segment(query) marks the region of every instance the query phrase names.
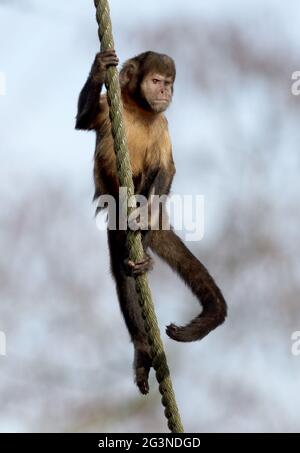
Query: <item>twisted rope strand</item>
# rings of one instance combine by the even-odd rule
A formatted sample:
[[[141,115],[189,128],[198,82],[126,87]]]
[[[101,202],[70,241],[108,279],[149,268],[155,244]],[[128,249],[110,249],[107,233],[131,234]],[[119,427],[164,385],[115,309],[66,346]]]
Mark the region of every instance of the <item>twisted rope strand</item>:
[[[136,287],[148,342],[150,347],[153,364],[156,373],[156,377],[159,384],[159,390],[162,396],[161,402],[165,408],[165,415],[167,419],[169,428],[172,433],[180,433],[184,432],[175,398],[173,387],[156,316],[146,274],[136,277]],[[117,169],[120,187],[127,187],[127,193],[128,199],[134,195],[134,186],[132,178],[132,173],[122,114],[123,107],[122,105],[118,71],[116,67],[109,67],[107,73],[107,97],[109,106],[112,134],[114,141],[114,148],[116,155]],[[96,11],[96,18],[99,26],[98,33],[101,45],[101,51],[114,49],[114,45],[108,0],[94,0]],[[140,232],[135,233],[128,229],[127,238],[127,244],[131,260],[137,262],[143,259],[144,255]],[[133,208],[126,208],[129,215]]]

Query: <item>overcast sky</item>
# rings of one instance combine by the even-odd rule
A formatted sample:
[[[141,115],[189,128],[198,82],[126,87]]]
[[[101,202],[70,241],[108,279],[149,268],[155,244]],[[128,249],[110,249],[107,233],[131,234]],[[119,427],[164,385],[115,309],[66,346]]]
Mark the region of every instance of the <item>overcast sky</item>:
[[[99,47],[93,0],[73,0],[68,2],[39,0],[0,0],[0,71],[6,78],[6,94],[0,97],[0,151],[1,155],[0,178],[1,197],[6,201],[5,194],[17,198],[26,185],[34,182],[38,192],[43,186],[35,183],[39,175],[64,183],[75,197],[80,190],[92,192],[92,160],[95,137],[93,133],[74,131],[74,120],[78,95],[88,73],[93,58]],[[193,19],[202,23],[204,17],[215,24],[234,21],[241,24],[257,45],[261,44],[256,38],[257,30],[248,25],[254,16],[266,30],[271,19],[278,22],[279,33],[266,34],[273,44],[280,46],[283,31],[291,45],[288,49],[299,49],[300,35],[300,0],[184,0],[110,0],[115,40],[121,61],[142,50],[140,42],[126,42],[127,31],[136,26],[154,29],[159,21]],[[279,398],[283,406],[296,420],[297,407],[291,404],[298,385],[296,378],[281,364],[290,361],[290,356],[282,354],[280,363],[278,351],[270,340],[268,358],[274,366],[273,388],[265,377],[270,372],[262,349],[253,344],[248,351],[240,350],[240,356],[231,351],[214,360],[210,359],[210,349],[200,356],[210,363],[211,376],[216,376],[215,370],[223,367],[235,371],[240,379],[252,380],[254,388],[258,387],[266,397],[271,412],[273,407],[273,396]],[[222,159],[222,131],[224,112],[214,111],[204,104],[199,108],[198,99],[186,95],[186,101],[191,115],[182,117],[178,99],[183,100],[187,92],[181,77],[181,83],[170,111],[172,135],[178,171],[174,186],[179,182],[191,192],[193,183],[197,182],[197,167],[193,168],[196,177],[187,173],[185,162],[185,152],[194,153],[193,146],[198,145],[201,120],[206,119],[207,130],[200,133],[212,146],[216,157]],[[261,116],[255,115],[266,106],[272,108],[263,96],[263,90],[254,83],[253,94],[236,92],[233,101],[238,103],[245,129],[259,131]],[[211,206],[222,207],[222,187],[219,176],[222,166],[215,171],[211,186],[217,181],[216,192],[210,198],[208,213]],[[289,149],[295,149],[294,137],[298,124],[288,124],[288,117],[283,127],[287,125],[284,138],[287,152],[282,159],[289,159]],[[299,179],[293,162],[285,168],[281,159],[274,174],[277,181],[281,176],[283,168],[289,183],[294,175]],[[193,403],[194,395],[185,391],[183,382],[181,395],[187,405]],[[208,214],[207,231],[213,231],[214,216]],[[247,354],[249,354],[249,374],[240,365],[240,357],[248,364]],[[86,200],[88,216],[92,223],[92,209]],[[239,149],[233,160],[238,158],[243,159],[243,149]],[[241,181],[243,177],[241,172],[233,176]],[[218,412],[218,408],[210,407],[214,415]],[[192,345],[188,351],[195,351],[198,346]],[[239,185],[231,184],[237,193]],[[209,183],[204,185],[209,196]],[[249,198],[256,191],[254,186],[253,191],[248,193]],[[236,350],[242,348],[237,341]],[[288,339],[282,348],[290,344]],[[30,340],[35,342],[35,337],[31,335]],[[290,80],[286,80],[286,91]],[[179,35],[178,40],[186,39]],[[299,188],[293,185],[294,192]],[[23,343],[21,335],[18,340]]]

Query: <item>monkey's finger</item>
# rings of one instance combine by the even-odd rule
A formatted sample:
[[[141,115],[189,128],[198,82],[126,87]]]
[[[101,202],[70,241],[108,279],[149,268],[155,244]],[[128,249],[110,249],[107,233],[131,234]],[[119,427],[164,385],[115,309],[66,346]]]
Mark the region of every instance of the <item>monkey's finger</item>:
[[[114,63],[119,63],[119,60],[116,54],[114,53],[102,54],[104,53],[98,53],[95,59],[98,65],[104,65],[104,66],[111,62]]]
[[[139,261],[135,263],[135,265],[139,265],[144,264],[153,260],[152,259],[150,256],[148,256]]]
[[[101,56],[101,61],[107,62],[108,61],[118,61],[119,63],[119,58],[115,55],[109,55],[107,56]]]
[[[152,270],[153,268],[153,266],[152,261],[148,260],[147,261],[140,263],[136,264],[132,270],[133,275],[135,276],[140,275],[147,272]]]
[[[106,63],[110,62],[111,61],[119,62],[119,58],[115,55],[110,55],[108,56],[101,56],[101,62]]]
[[[145,254],[144,258],[141,260],[137,262],[136,261],[136,265],[148,263],[152,263],[153,261],[152,257],[150,255],[146,254]]]
[[[107,68],[111,66],[118,66],[119,62],[117,61],[110,61],[105,63],[106,68]]]
[[[115,50],[113,49],[110,49],[103,51],[98,54],[99,56],[99,54],[103,56],[105,56],[110,55],[115,56],[117,55]]]
[[[153,260],[150,256],[146,256],[144,259],[138,262],[136,262],[134,267],[132,270],[133,274],[135,275],[139,275],[143,273],[147,272],[153,269]]]

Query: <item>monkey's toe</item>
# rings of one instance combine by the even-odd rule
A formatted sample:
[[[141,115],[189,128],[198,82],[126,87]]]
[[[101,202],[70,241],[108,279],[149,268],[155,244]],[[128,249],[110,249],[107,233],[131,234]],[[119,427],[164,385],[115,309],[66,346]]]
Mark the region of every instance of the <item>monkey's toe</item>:
[[[145,395],[149,393],[149,385],[148,381],[149,369],[144,367],[140,367],[136,369],[136,383],[140,391],[143,395]]]
[[[135,350],[134,371],[135,369],[135,381],[141,393],[145,395],[149,392],[149,385],[148,380],[150,369],[152,365],[152,361],[150,356],[149,347],[147,344],[142,343],[142,345],[140,344],[140,348]]]
[[[141,381],[137,381],[137,385],[141,393],[141,394],[146,395],[149,393],[149,385],[148,380],[139,380]]]

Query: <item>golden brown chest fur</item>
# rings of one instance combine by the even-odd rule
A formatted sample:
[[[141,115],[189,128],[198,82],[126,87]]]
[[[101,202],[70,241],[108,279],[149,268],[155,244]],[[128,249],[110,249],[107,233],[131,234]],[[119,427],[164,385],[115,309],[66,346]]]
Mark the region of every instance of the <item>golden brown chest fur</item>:
[[[167,169],[172,159],[172,152],[170,139],[168,129],[167,121],[163,114],[151,115],[146,112],[142,113],[132,106],[125,103],[124,108],[123,115],[133,176],[144,175],[149,171],[164,167]],[[100,174],[105,174],[115,178],[116,172],[116,161],[113,144],[109,114],[106,96],[101,96],[101,112],[98,117],[95,127],[97,134],[95,157],[95,182],[101,185]]]

